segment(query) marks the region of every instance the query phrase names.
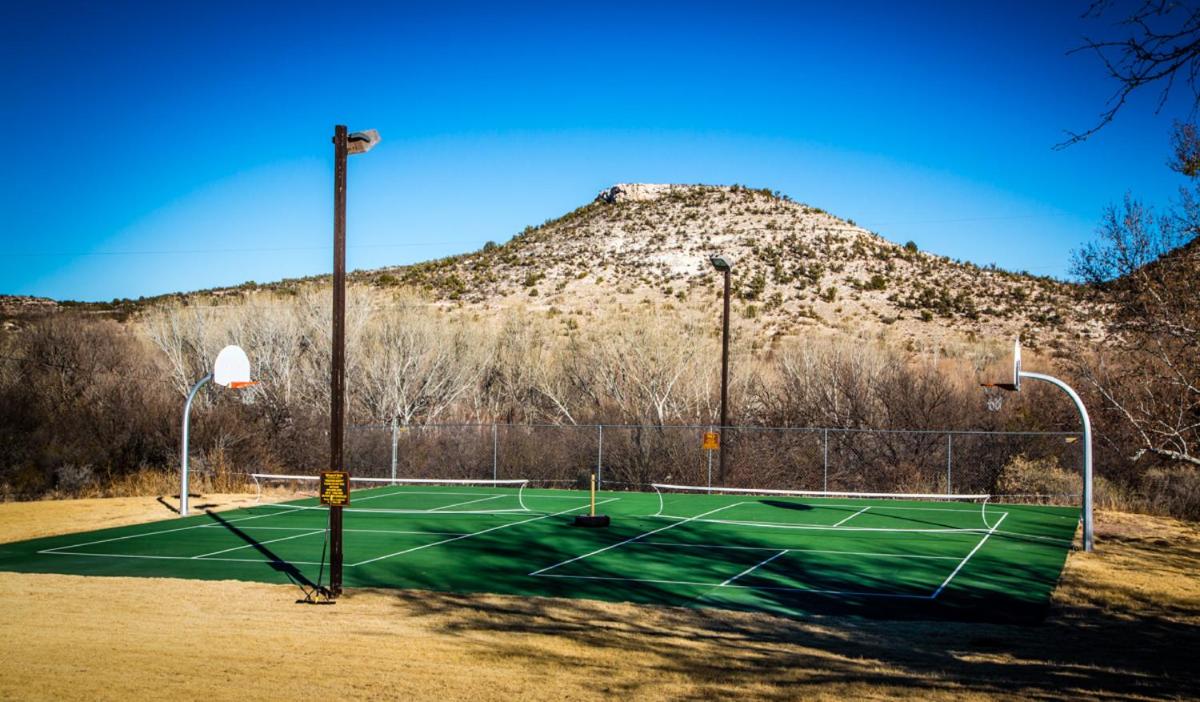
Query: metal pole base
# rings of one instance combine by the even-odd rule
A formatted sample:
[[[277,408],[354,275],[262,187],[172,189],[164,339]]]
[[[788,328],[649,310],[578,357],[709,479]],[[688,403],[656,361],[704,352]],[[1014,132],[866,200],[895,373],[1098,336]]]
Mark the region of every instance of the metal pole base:
[[[602,528],[610,526],[610,517],[607,515],[577,515],[574,519],[574,526],[592,528]]]

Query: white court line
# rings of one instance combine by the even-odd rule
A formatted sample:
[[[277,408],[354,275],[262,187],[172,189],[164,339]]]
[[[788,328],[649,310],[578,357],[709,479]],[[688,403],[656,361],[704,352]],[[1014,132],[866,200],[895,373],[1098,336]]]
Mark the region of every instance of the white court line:
[[[214,556],[238,550],[257,547],[272,543],[295,539],[318,534],[324,534],[326,529],[322,528],[304,533],[287,536],[260,542],[256,542],[216,551],[210,553],[197,555],[190,558],[195,559],[202,559],[210,556]]]
[[[424,545],[418,546],[351,564],[346,567],[355,567],[424,549],[479,535],[506,528],[565,514],[588,507],[588,505],[582,505],[558,512],[495,526],[469,534],[465,534]],[[595,503],[601,505],[621,499],[615,497]]]
[[[427,511],[434,512],[468,504],[470,504],[497,499],[505,497],[515,497],[515,495],[503,494],[499,494],[481,498],[433,508]]]
[[[537,577],[628,582],[640,582],[658,584],[667,584],[686,585],[700,587],[753,590],[789,591],[813,594],[889,598],[927,600],[932,598],[928,595],[830,590],[824,590],[805,588],[770,586],[754,586],[731,584],[723,586],[719,583],[673,580],[659,579],[559,574],[542,574]]]
[[[740,502],[723,506],[651,531],[643,533],[620,542],[561,562],[538,570],[529,574],[531,576],[537,576],[548,571],[559,567],[624,545],[651,535],[683,524],[720,511],[747,503]]]
[[[834,524],[831,526],[838,527],[849,521],[855,517],[871,509],[871,507],[867,506],[856,512],[848,516]]]
[[[154,560],[194,560],[192,556],[175,556],[132,554],[93,553],[88,552],[46,551],[45,555],[59,555],[113,558],[147,559]],[[254,563],[260,564],[283,563],[294,565],[324,565],[319,562],[273,560],[263,559],[231,558],[205,558],[204,561]]]
[[[51,553],[64,550],[111,542],[156,535],[170,533],[211,526],[224,526],[204,523],[189,526],[151,532],[147,532],[75,544],[38,551],[39,554]],[[272,513],[222,521],[226,523],[236,523],[272,516],[278,516],[277,511]]]
[[[972,557],[992,535],[1008,515],[1007,511],[1001,517],[979,542],[962,560],[947,578],[942,583],[928,599],[936,599]]]
[[[785,549],[767,558],[720,583],[719,587],[724,587],[736,580],[788,553],[788,550]]]
[[[888,558],[917,559],[944,560],[959,560],[958,556],[949,556],[864,552],[821,549],[803,549],[789,548],[785,550],[795,553],[834,554]],[[710,544],[693,544],[674,542],[641,542],[646,546],[693,548],[768,551],[777,551],[780,547],[714,545]]]

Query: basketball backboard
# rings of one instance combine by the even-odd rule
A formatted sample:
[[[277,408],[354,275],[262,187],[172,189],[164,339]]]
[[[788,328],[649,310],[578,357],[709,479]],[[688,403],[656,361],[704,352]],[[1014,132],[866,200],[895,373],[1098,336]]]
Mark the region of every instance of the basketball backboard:
[[[246,353],[239,347],[235,345],[229,345],[222,349],[218,354],[214,362],[213,371],[213,382],[219,385],[236,389],[256,384],[250,379],[250,364]]]
[[[1013,359],[1013,365],[1012,388],[1015,392],[1020,390],[1021,372],[1021,344],[1019,338],[1014,342]]]
[[[1012,372],[1011,379],[1004,382],[986,382],[981,384],[984,388],[1005,390],[1014,392],[1020,390],[1021,373],[1022,369],[1021,362],[1021,345],[1019,339],[1014,342],[1012,357]]]

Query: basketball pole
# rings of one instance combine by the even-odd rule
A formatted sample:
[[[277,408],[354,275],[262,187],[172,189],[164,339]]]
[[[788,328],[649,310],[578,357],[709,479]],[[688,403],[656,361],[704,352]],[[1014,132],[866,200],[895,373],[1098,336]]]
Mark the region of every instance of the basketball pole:
[[[201,388],[212,378],[212,374],[208,373],[191,388],[186,400],[183,412],[181,446],[181,481],[179,517],[186,517],[189,513],[189,433],[190,413],[194,398]]]
[[[1092,429],[1089,415],[1083,401],[1074,389],[1060,379],[1044,374],[1019,370],[1019,377],[1043,381],[1052,384],[1065,392],[1073,401],[1079,413],[1083,428],[1084,459],[1083,474],[1083,545],[1086,552],[1093,552],[1094,544],[1093,496],[1093,470]]]

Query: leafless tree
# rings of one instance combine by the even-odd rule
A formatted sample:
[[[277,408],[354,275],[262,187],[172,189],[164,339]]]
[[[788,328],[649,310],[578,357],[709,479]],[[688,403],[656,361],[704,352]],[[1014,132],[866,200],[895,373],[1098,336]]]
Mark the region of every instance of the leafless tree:
[[[1103,398],[1109,410],[1122,420],[1137,448],[1132,456],[1135,460],[1148,453],[1169,461],[1200,465],[1200,325],[1200,246],[1195,238],[1200,230],[1200,207],[1194,194],[1184,189],[1179,204],[1161,216],[1128,195],[1122,206],[1108,208],[1099,230],[1101,240],[1077,251],[1072,271],[1113,304],[1111,343],[1080,368],[1086,379]],[[1183,172],[1196,149],[1195,130],[1177,128],[1174,168]]]
[[[477,381],[481,366],[479,345],[462,322],[446,320],[413,297],[405,297],[388,303],[383,310],[374,315],[363,333],[359,351],[362,355],[359,399],[372,420],[385,421],[395,418],[405,427],[417,420],[432,421],[448,411]]]
[[[1200,104],[1200,4],[1182,0],[1142,0],[1131,12],[1116,24],[1117,36],[1110,38],[1085,38],[1084,44],[1070,52],[1093,52],[1099,57],[1117,87],[1095,125],[1082,132],[1068,132],[1068,138],[1055,148],[1062,148],[1086,140],[1112,122],[1134,93],[1145,87],[1157,85],[1160,89],[1155,112],[1162,110],[1172,92],[1181,83],[1191,92],[1193,113]],[[1112,0],[1095,0],[1083,16],[1096,19],[1109,16],[1117,3]]]

